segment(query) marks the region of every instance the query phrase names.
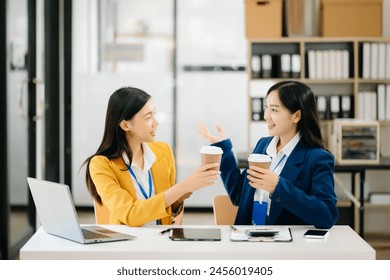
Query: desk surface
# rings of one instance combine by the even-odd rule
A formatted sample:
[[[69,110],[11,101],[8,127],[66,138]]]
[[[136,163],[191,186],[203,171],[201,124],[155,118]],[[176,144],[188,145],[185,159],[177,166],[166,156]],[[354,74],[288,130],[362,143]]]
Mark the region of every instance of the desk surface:
[[[102,225],[106,228],[137,236],[134,240],[84,245],[47,234],[40,228],[21,250],[20,259],[86,259],[90,260],[97,259],[134,259],[138,260],[153,259],[190,259],[194,260],[213,259],[227,259],[231,260],[246,259],[265,259],[270,260],[285,259],[319,259],[346,259],[350,260],[365,259],[376,259],[376,251],[348,226],[334,226],[330,231],[327,238],[323,240],[307,239],[303,237],[305,230],[314,228],[309,226],[290,226],[293,238],[293,242],[230,242],[230,228],[226,226],[215,226],[211,225],[191,226],[186,227],[206,228],[213,227],[221,228],[222,240],[214,242],[194,241],[170,241],[168,234],[159,235],[160,231],[167,227],[143,227],[139,228],[116,225]]]
[[[336,164],[335,167],[335,171],[338,172],[347,171],[345,172],[368,170],[386,170],[390,169],[390,158],[388,157],[384,157],[380,158],[379,164]]]

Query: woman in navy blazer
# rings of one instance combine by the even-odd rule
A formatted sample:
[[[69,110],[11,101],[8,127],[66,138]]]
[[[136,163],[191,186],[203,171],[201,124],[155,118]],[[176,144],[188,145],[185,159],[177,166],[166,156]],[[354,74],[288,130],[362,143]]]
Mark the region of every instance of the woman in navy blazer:
[[[269,193],[270,207],[268,211],[268,224],[277,225],[313,225],[318,228],[331,228],[338,220],[337,199],[334,189],[334,157],[326,148],[321,133],[317,109],[313,92],[307,85],[296,81],[283,81],[272,86],[267,92],[264,118],[268,126],[270,137],[261,138],[254,149],[253,153],[262,154],[270,154],[272,158],[271,169],[266,169],[253,166],[241,172],[232,150],[233,146],[220,126],[216,126],[220,135],[214,135],[210,133],[205,125],[201,124],[199,128],[202,135],[209,139],[213,145],[221,147],[223,151],[221,166],[221,178],[233,204],[239,206],[235,222],[238,225],[252,225],[252,213],[256,188]],[[277,171],[278,163],[282,163]]]

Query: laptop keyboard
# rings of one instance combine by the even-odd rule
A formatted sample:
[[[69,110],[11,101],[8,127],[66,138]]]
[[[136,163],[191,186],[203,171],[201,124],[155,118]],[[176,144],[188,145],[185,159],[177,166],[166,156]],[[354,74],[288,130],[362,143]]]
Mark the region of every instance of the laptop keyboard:
[[[109,236],[105,235],[95,232],[84,229],[82,229],[83,235],[85,239],[96,239],[109,238]]]

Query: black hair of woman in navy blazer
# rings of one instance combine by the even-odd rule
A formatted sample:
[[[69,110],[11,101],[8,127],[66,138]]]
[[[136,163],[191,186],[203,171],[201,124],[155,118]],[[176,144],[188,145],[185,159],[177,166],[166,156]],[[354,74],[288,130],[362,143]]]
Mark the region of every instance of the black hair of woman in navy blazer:
[[[199,132],[214,145],[223,148],[223,154],[221,164],[221,177],[227,192],[233,204],[239,206],[235,221],[235,225],[251,225],[255,189],[261,189],[269,192],[271,202],[268,220],[268,224],[275,225],[313,225],[318,228],[331,228],[338,220],[337,199],[334,189],[334,157],[326,148],[321,133],[317,108],[313,92],[307,85],[297,81],[283,81],[274,85],[268,90],[265,101],[265,113],[264,118],[267,123],[270,137],[260,138],[252,153],[267,154],[267,148],[275,136],[277,141],[275,146],[277,152],[281,151],[297,134],[300,139],[289,155],[279,175],[275,174],[272,170],[258,167],[251,167],[241,171],[234,156],[232,143],[220,126],[217,126],[218,135],[211,134],[204,124],[199,124]]]

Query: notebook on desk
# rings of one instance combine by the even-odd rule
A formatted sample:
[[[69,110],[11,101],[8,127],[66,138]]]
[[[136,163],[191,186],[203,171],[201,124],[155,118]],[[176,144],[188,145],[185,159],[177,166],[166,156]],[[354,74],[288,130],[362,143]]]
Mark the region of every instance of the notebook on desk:
[[[93,225],[89,226],[80,226],[77,215],[69,187],[66,185],[28,177],[27,180],[37,211],[40,220],[43,228],[47,233],[83,244],[118,241],[132,239],[136,237],[134,236],[113,231],[103,227]]]

